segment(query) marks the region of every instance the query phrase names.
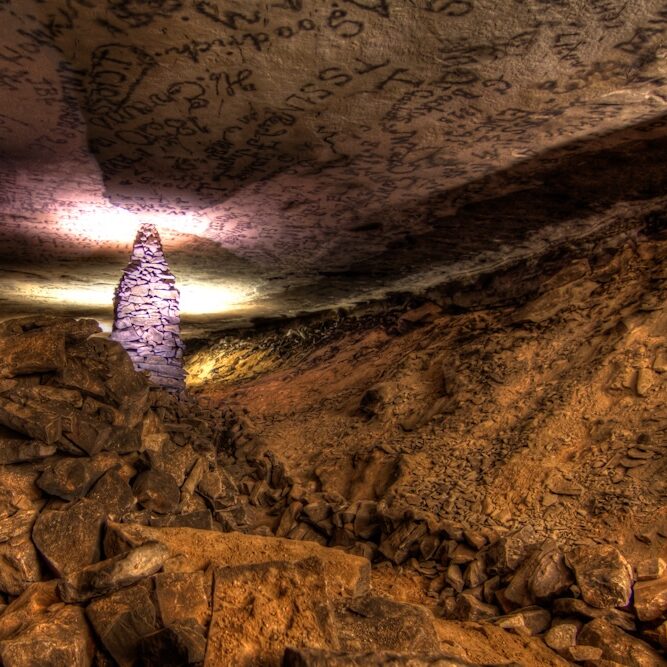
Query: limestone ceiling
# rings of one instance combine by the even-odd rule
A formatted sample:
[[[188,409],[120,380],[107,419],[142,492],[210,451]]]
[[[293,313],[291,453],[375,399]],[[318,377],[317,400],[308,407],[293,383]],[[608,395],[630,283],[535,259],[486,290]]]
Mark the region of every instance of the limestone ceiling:
[[[0,303],[5,312],[50,307],[109,316],[110,295],[124,265],[139,220],[150,220],[160,228],[172,268],[184,289],[185,311],[219,317],[294,313],[377,296],[389,291],[422,287],[455,275],[470,274],[605,226],[616,229],[625,218],[663,206],[667,89],[667,2],[657,0],[0,0],[0,278]]]

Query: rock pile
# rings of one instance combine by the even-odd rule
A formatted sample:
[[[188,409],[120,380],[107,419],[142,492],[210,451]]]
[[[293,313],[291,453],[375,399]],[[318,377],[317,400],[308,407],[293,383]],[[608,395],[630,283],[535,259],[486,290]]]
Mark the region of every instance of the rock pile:
[[[367,501],[346,502],[343,498],[307,490],[289,482],[280,463],[267,452],[263,459],[250,459],[256,467],[254,483],[244,477],[239,487],[249,495],[249,503],[271,506],[277,516],[274,526],[275,535],[291,539],[310,540],[368,558],[374,563],[388,562],[396,566],[408,565],[430,580],[429,595],[438,600],[437,605],[441,617],[459,621],[488,622],[523,636],[542,636],[548,645],[571,663],[603,659],[622,665],[667,665],[657,651],[667,649],[667,577],[664,560],[655,558],[631,566],[615,547],[592,544],[563,549],[552,540],[540,540],[529,525],[515,532],[485,527],[478,529],[465,528],[413,510],[398,512],[387,507],[383,502]],[[282,493],[271,487],[283,485]]]
[[[118,341],[128,352],[136,370],[147,371],[153,384],[178,391],[184,389],[183,353],[184,345],[180,338],[179,292],[175,286],[175,279],[168,267],[157,230],[153,225],[143,224],[140,229],[135,240],[130,262],[126,268],[115,294],[115,314],[112,339]]]
[[[530,527],[514,533],[461,528],[410,512],[397,513],[379,502],[352,502],[296,485],[274,455],[263,447],[245,416],[215,410],[150,386],[118,343],[90,335],[100,331],[95,321],[45,318],[14,320],[0,325],[0,661],[7,667],[118,665],[279,665],[307,667],[398,665],[456,667],[474,664],[442,651],[435,618],[427,609],[379,597],[370,592],[370,559],[397,566],[409,564],[430,580],[430,590],[445,618],[483,623],[496,631],[543,637],[544,664],[560,664],[554,651],[568,660],[598,666],[667,664],[657,650],[667,642],[667,579],[664,562],[658,558],[631,566],[615,548],[603,545],[581,546],[564,554],[553,542],[538,543]]]

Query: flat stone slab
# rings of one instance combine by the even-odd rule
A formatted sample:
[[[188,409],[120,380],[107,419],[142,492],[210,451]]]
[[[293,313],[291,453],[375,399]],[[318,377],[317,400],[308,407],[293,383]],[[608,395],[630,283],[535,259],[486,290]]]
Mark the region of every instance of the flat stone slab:
[[[105,554],[110,555],[149,541],[157,541],[168,547],[172,557],[177,557],[184,571],[205,570],[209,565],[220,566],[248,565],[275,561],[294,562],[315,556],[322,560],[327,588],[331,595],[351,597],[368,592],[370,577],[370,563],[367,559],[337,550],[323,547],[315,543],[237,533],[223,533],[189,528],[155,527],[109,522],[105,544]]]

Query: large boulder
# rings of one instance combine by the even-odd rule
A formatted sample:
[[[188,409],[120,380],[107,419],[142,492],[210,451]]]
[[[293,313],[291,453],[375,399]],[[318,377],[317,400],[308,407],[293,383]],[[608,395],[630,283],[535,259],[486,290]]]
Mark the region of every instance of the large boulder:
[[[308,646],[319,648],[339,648],[337,632],[324,574],[324,564],[318,559],[313,557],[297,562],[272,562],[215,569],[213,612],[206,653],[205,667],[222,667],[260,664],[269,667],[280,667],[286,646]]]
[[[105,539],[105,554],[116,554],[149,541],[156,541],[166,546],[172,557],[181,560],[181,567],[190,571],[205,570],[209,564],[219,567],[256,564],[275,561],[294,562],[315,556],[322,562],[327,589],[331,595],[349,597],[367,592],[370,580],[370,564],[367,559],[324,547],[312,542],[305,542],[237,533],[226,533],[188,528],[162,527],[151,527],[134,524],[124,524],[109,522]]]

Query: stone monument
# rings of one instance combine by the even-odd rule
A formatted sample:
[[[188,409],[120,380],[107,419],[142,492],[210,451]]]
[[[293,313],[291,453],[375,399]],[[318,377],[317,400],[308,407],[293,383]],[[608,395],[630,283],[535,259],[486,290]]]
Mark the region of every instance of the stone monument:
[[[117,341],[127,350],[137,371],[146,371],[153,384],[174,391],[182,391],[184,387],[183,353],[184,345],[180,337],[180,325],[179,292],[175,285],[175,279],[168,266],[157,229],[151,224],[143,224],[136,235],[130,262],[126,268],[115,293],[114,308],[114,322],[111,338]]]

